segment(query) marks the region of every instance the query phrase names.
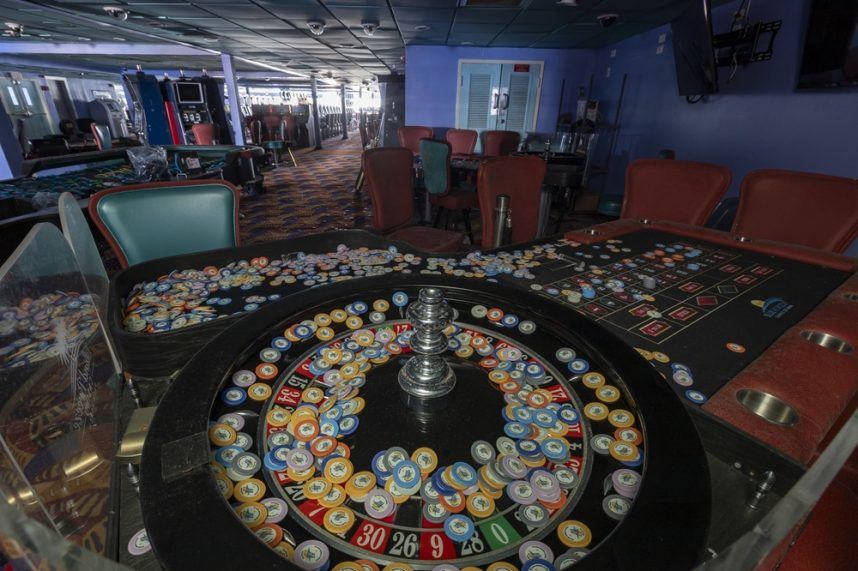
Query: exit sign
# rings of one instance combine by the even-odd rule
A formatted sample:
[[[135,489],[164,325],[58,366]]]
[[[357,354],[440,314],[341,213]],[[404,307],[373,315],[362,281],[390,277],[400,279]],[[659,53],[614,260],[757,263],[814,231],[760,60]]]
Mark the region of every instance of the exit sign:
[[[530,65],[528,64],[514,64],[514,72],[518,72],[529,73],[530,69]]]

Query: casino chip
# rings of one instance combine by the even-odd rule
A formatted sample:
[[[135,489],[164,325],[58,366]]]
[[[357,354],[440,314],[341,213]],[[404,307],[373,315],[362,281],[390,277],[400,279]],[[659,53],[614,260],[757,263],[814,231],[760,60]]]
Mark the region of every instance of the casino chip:
[[[459,514],[455,514],[444,520],[444,530],[446,535],[455,542],[459,543],[463,543],[469,540],[475,534],[475,527],[473,522],[466,516]]]

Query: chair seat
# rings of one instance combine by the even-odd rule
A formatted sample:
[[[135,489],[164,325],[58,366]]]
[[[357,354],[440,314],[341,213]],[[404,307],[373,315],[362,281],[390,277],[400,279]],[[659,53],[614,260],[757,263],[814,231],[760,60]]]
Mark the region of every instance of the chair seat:
[[[463,210],[467,209],[478,208],[478,195],[475,191],[463,190],[457,190],[445,195],[430,195],[430,202],[434,205],[451,210]]]
[[[455,252],[461,250],[464,237],[462,233],[443,230],[431,227],[421,226],[410,226],[393,232],[387,235],[389,239],[402,241],[407,243],[418,249],[429,252]]]

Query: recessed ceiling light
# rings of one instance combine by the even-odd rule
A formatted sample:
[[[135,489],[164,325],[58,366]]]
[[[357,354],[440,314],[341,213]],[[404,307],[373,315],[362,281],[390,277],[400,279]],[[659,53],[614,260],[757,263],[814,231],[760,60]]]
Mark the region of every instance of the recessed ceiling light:
[[[426,31],[431,30],[431,27],[427,25],[418,25],[413,27],[414,32],[415,31]]]
[[[470,46],[474,45],[474,42],[470,41],[463,41],[462,40],[461,45]]]
[[[556,4],[564,6],[577,7],[578,5],[578,0],[557,0]]]
[[[121,7],[117,6],[106,6],[102,8],[109,16],[120,21],[124,21],[128,19],[129,13]]]

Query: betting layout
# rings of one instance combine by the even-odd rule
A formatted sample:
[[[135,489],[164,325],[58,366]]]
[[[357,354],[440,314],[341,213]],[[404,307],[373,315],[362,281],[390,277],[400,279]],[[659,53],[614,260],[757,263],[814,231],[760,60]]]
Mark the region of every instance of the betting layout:
[[[466,365],[463,411],[478,401],[495,404],[481,416],[465,418],[480,429],[474,441],[443,442],[409,433],[407,424],[387,439],[372,424],[403,405],[389,400],[398,361],[408,356],[411,327],[401,311],[415,294],[402,289],[387,297],[355,301],[296,318],[231,375],[215,406],[211,432],[214,478],[239,517],[268,545],[305,568],[319,568],[330,560],[344,569],[361,559],[410,563],[441,561],[493,563],[492,569],[528,568],[575,561],[607,536],[630,508],[641,481],[645,438],[635,412],[621,385],[613,385],[583,354],[550,331],[539,331],[536,323],[497,307],[456,303],[458,318],[448,329],[448,353]],[[455,423],[456,405],[434,421]],[[528,340],[549,351],[544,354],[530,350]],[[582,503],[582,495],[599,496]]]
[[[690,403],[700,405],[753,360],[787,329],[803,317],[847,277],[846,273],[786,259],[684,238],[664,232],[642,230],[590,245],[566,244],[538,256],[539,266],[531,270],[536,277],[528,283],[514,282],[561,303],[602,324],[634,347],[663,374],[673,389]]]

